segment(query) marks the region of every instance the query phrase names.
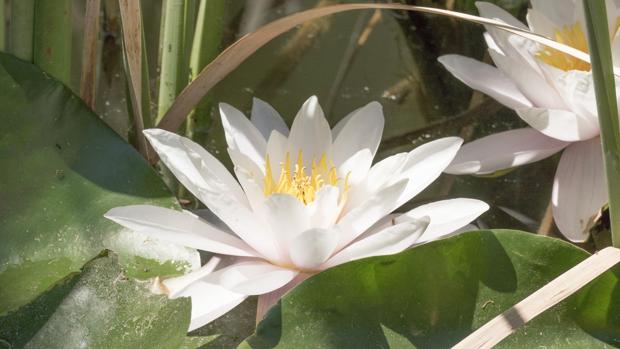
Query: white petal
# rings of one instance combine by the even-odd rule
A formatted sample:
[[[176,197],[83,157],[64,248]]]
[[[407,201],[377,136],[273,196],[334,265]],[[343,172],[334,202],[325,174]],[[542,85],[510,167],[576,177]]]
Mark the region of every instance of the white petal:
[[[179,293],[177,297],[191,297],[192,308],[191,309],[191,319],[188,331],[192,331],[205,325],[218,318],[234,308],[248,297],[244,294],[233,292],[220,286],[200,281],[197,281]]]
[[[554,23],[550,20],[542,13],[534,9],[529,9],[526,17],[528,23],[531,30],[538,34],[543,35],[547,37],[553,38],[557,30],[561,28],[556,27]]]
[[[376,102],[372,102],[367,105],[359,109],[353,114],[348,122],[347,122],[334,140],[332,147],[333,155],[333,160],[336,166],[339,166],[352,156],[361,150],[366,149],[370,150],[373,158],[375,155],[382,137],[384,125],[384,119],[381,105]]]
[[[253,98],[253,102],[251,116],[251,121],[265,139],[268,139],[272,131],[276,131],[285,136],[288,136],[289,130],[286,124],[278,112],[269,104],[257,98]]]
[[[457,153],[463,141],[460,137],[446,137],[429,142],[418,147],[408,153],[406,162],[400,172],[390,181],[405,179],[409,179],[408,185],[399,198],[397,202],[398,207],[411,199],[438,178],[452,161]]]
[[[456,231],[474,220],[490,208],[487,204],[479,200],[463,198],[459,198],[434,202],[417,207],[394,219],[394,223],[398,224],[410,220],[418,220],[424,217],[430,217],[430,224],[417,242],[420,243],[431,241],[451,235]]]
[[[579,19],[579,13],[581,6],[580,4],[576,4],[574,0],[531,0],[532,8],[543,15],[551,21],[556,28],[560,29],[566,26],[573,26]],[[581,21],[582,25],[585,25],[585,22]]]
[[[243,192],[240,186],[224,166],[214,157],[199,145],[188,139],[167,131],[159,129],[148,129],[143,131],[146,137],[159,155],[161,159],[175,176],[188,190],[202,201],[209,207],[209,202],[207,202],[201,197],[200,189],[209,187],[211,182],[215,182],[219,183],[222,195],[229,195],[236,201],[241,204],[247,205],[247,201]]]
[[[341,164],[337,168],[339,178],[346,179],[348,183],[349,187],[353,187],[365,179],[371,167],[373,158],[374,156],[369,149],[362,149],[346,160]]]
[[[340,237],[337,231],[313,228],[302,233],[292,240],[290,247],[290,255],[293,263],[299,268],[303,270],[313,270],[320,266],[331,256],[337,246]]]
[[[532,106],[532,104],[522,93],[511,79],[507,77],[498,69],[490,65],[475,60],[470,58],[458,55],[443,55],[437,60],[458,79],[470,87],[488,95],[510,108],[518,108]]]
[[[267,293],[277,289],[285,285],[293,279],[298,273],[297,271],[277,266],[268,262],[261,260],[249,260],[238,263],[232,265],[214,272],[201,279],[201,281],[214,284],[219,285],[233,292],[248,295],[257,295]]]
[[[576,141],[589,139],[598,136],[599,132],[598,120],[590,118],[581,114],[577,114],[570,111],[553,109],[539,108],[522,108],[516,110],[518,115],[533,128],[550,137],[563,141],[571,142]]]
[[[171,242],[177,244],[215,253],[239,256],[257,256],[256,252],[241,240],[209,224],[188,211],[181,212],[156,206],[140,205],[117,207],[108,211],[104,216],[109,219],[130,229],[153,238]]]
[[[265,199],[265,196],[263,192],[264,176],[261,169],[245,155],[234,149],[228,148],[228,152],[233,163],[236,176],[244,191],[252,209],[256,212],[263,203]]]
[[[224,103],[220,103],[219,107],[227,143],[229,148],[237,150],[246,155],[255,162],[260,167],[264,162],[267,144],[265,139],[254,125],[240,111],[229,105]]]
[[[429,223],[428,218],[415,221],[408,221],[397,225],[391,226],[364,239],[357,241],[346,247],[327,261],[321,268],[323,269],[358,259],[374,256],[390,255],[401,252],[411,246],[423,233]]]
[[[313,159],[319,160],[324,155],[331,158],[331,131],[329,125],[319,104],[317,98],[314,96],[308,99],[303,105],[294,120],[289,136],[288,149],[292,158],[296,159],[300,149],[303,153],[304,165],[310,169]]]
[[[553,214],[556,224],[563,235],[573,242],[582,242],[588,239],[588,231],[592,224],[595,215],[607,201],[607,190],[600,141],[598,137],[590,140],[572,144],[563,153],[557,168],[552,194]]]
[[[570,144],[546,136],[531,128],[522,128],[498,133],[490,135],[464,145],[445,172],[452,174],[489,174],[498,171],[538,161],[554,154]]]
[[[270,136],[268,140],[267,147],[267,153],[269,157],[270,165],[273,172],[274,180],[278,180],[281,169],[281,165],[285,159],[286,153],[288,150],[287,146],[288,139],[277,131],[273,131]]]
[[[310,226],[313,228],[327,228],[331,226],[335,223],[341,212],[341,206],[339,197],[340,195],[340,189],[337,187],[329,185],[325,185],[318,190],[316,194],[315,200],[307,205],[307,212],[309,212],[310,217]]]
[[[360,108],[359,108],[352,111],[344,117],[338,121],[336,125],[332,128],[332,140],[334,140],[338,137],[339,133],[343,130],[345,125],[347,124]]]
[[[383,217],[391,212],[400,206],[397,201],[406,188],[409,181],[408,179],[404,179],[379,191],[371,196],[367,197],[365,201],[345,214],[339,221],[337,226],[342,232],[341,238],[337,248],[340,249],[352,241]]]
[[[266,199],[264,203],[264,207],[260,214],[268,225],[273,235],[274,241],[279,249],[280,255],[283,259],[288,257],[288,246],[292,238],[310,228],[310,219],[309,210],[303,203],[293,196],[286,194],[273,194]]]
[[[514,82],[517,87],[532,104],[533,106],[540,107],[560,109],[564,109],[566,105],[564,101],[558,93],[544,78],[540,73],[525,62],[523,62],[514,55],[508,54],[504,55],[489,49],[489,53],[495,64],[504,74]],[[536,61],[538,70],[541,62]]]
[[[510,25],[521,29],[528,30],[529,28],[510,14],[510,13],[498,6],[488,2],[477,1],[475,4],[479,11],[481,16],[486,18],[498,20]]]

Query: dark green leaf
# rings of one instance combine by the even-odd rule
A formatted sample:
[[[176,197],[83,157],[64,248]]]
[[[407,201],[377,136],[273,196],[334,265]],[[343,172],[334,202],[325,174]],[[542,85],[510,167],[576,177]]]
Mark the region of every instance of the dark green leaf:
[[[63,280],[28,304],[0,318],[0,338],[16,349],[25,348],[178,348],[184,340],[189,321],[190,301],[185,298],[170,300],[165,296],[152,294],[148,289],[148,284],[127,278],[118,264],[115,256],[97,258],[85,265],[82,271]]]
[[[239,348],[449,348],[474,330],[527,296],[588,256],[586,252],[560,240],[510,230],[498,230],[465,233],[456,237],[420,246],[398,255],[372,258],[346,264],[323,272],[303,283],[282,299],[280,305],[273,308],[259,325],[255,335],[247,339]],[[617,273],[608,272],[573,296],[549,310],[520,329],[501,343],[500,348],[600,348],[611,347],[608,343],[620,344],[620,288]]]
[[[121,232],[121,227],[101,217],[112,207],[139,203],[176,207],[176,202],[157,175],[137,153],[110,129],[65,87],[34,66],[4,54],[0,55],[0,184],[0,314],[28,302],[55,282],[79,268],[105,248],[118,251],[122,265],[127,268],[132,276],[148,277],[153,275],[178,273],[190,264],[197,265],[200,260],[196,251],[157,242],[127,231]]]

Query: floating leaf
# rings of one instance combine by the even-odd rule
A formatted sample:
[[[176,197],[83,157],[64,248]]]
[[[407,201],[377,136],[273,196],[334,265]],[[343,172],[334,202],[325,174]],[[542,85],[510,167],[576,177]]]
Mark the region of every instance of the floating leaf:
[[[587,252],[559,240],[510,230],[468,232],[452,238],[423,245],[398,255],[372,258],[346,264],[326,271],[306,281],[284,297],[259,325],[255,335],[247,339],[239,348],[437,348],[449,348],[470,333],[587,257]],[[498,346],[507,348],[609,348],[620,343],[620,305],[618,276],[620,269],[616,267],[615,272],[607,272],[580,291],[525,325]]]
[[[55,282],[75,271],[105,248],[118,251],[122,265],[131,271],[130,275],[146,277],[162,274],[173,274],[200,263],[197,251],[147,239],[143,236],[127,231],[102,216],[111,207],[141,203],[173,207],[179,207],[164,184],[138,153],[109,128],[65,87],[34,66],[5,54],[0,54],[0,114],[2,118],[0,131],[0,226],[0,314],[28,302]]]
[[[189,324],[190,300],[185,298],[170,300],[165,296],[152,294],[147,288],[148,284],[128,279],[123,273],[114,256],[97,258],[86,264],[81,272],[63,280],[28,304],[0,318],[0,339],[10,344],[12,348],[113,348],[117,349],[130,348],[178,348],[185,339],[185,334]]]

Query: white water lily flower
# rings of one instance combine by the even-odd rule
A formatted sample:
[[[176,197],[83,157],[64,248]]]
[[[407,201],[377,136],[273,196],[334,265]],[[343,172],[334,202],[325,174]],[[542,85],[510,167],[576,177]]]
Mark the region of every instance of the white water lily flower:
[[[443,138],[423,145],[408,153],[397,154],[371,166],[382,136],[384,121],[380,104],[374,102],[354,111],[331,130],[315,97],[311,97],[301,108],[290,130],[273,107],[259,100],[254,100],[251,120],[229,105],[221,104],[220,109],[230,156],[234,164],[236,180],[225,167],[204,149],[190,140],[160,129],[145,130],[146,136],[163,161],[176,177],[224,223],[226,227],[218,227],[187,211],[182,212],[154,206],[129,206],[113,208],[104,216],[128,228],[156,238],[222,255],[236,256],[230,265],[214,269],[214,262],[184,276],[163,280],[170,297],[192,297],[191,331],[226,313],[250,295],[259,295],[259,316],[286,291],[308,276],[327,268],[360,258],[398,253],[416,244],[443,237],[466,225],[488,209],[486,203],[470,199],[453,199],[426,204],[401,215],[390,217],[390,213],[419,193],[437,178],[453,159],[462,143],[460,138]]]
[[[530,127],[494,134],[464,145],[446,172],[454,174],[487,174],[540,160],[564,149],[554,180],[552,194],[553,217],[560,231],[571,241],[582,242],[588,238],[588,232],[596,215],[607,199],[607,193],[600,141],[594,87],[589,64],[523,38],[491,27],[487,27],[486,39],[494,67],[463,56],[453,55],[442,56],[438,59],[453,75],[469,86],[490,96],[516,112]],[[581,0],[531,0],[532,8],[528,11],[527,20],[530,30],[588,53],[584,14]],[[619,65],[620,53],[620,36],[618,32],[620,13],[614,1],[608,0],[607,5],[615,65]],[[477,6],[481,15],[524,29],[529,29],[501,8],[487,2],[478,2]]]

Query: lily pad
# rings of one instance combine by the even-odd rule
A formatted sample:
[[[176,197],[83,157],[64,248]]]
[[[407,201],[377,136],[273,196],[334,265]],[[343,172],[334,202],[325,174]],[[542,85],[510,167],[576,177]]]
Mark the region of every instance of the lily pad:
[[[411,249],[398,255],[372,258],[346,264],[323,272],[301,284],[281,300],[258,326],[255,334],[241,344],[242,348],[449,348],[473,331],[587,257],[589,253],[559,240],[511,230],[471,232]],[[620,267],[604,274],[583,289],[522,327],[498,346],[506,348],[609,348],[620,344]]]
[[[187,298],[169,300],[166,296],[153,294],[147,289],[148,284],[127,278],[117,263],[116,256],[97,258],[86,264],[82,271],[63,280],[28,304],[0,318],[0,342],[10,343],[11,348],[147,348],[179,348],[185,339],[185,333],[189,324],[190,302]]]
[[[108,127],[67,88],[36,67],[6,54],[0,54],[0,158],[0,283],[0,314],[27,303],[55,282],[75,271],[105,248],[119,252],[121,264],[134,276],[148,277],[160,274],[176,274],[199,264],[199,254],[194,250],[150,240],[136,233],[121,231],[121,227],[103,218],[103,214],[112,207],[139,203],[178,207],[175,200],[157,175],[138,153]]]

